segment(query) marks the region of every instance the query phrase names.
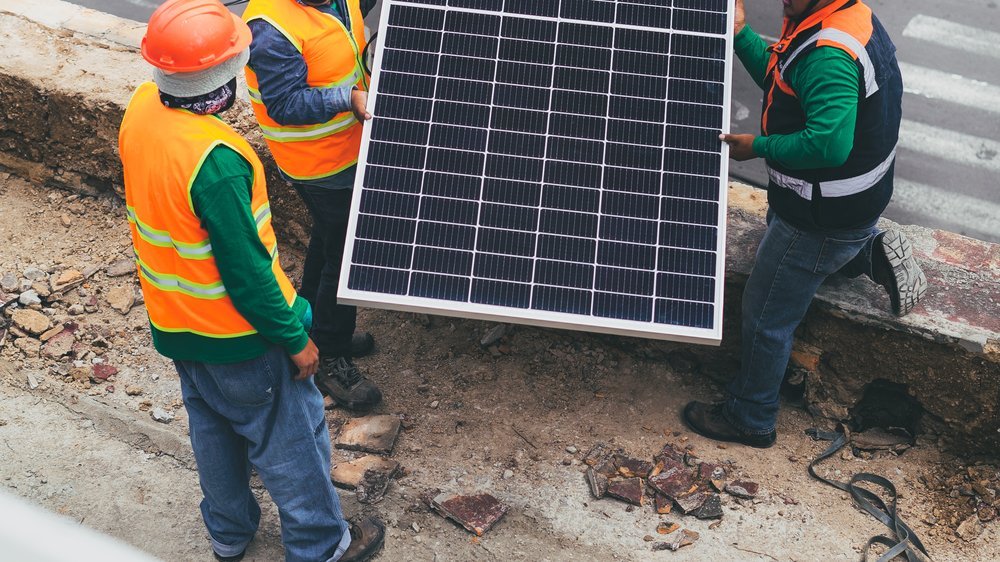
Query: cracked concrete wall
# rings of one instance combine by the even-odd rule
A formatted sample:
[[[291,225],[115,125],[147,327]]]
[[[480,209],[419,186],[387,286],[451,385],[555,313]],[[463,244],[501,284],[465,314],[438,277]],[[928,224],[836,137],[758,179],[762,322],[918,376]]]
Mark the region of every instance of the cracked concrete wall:
[[[993,453],[1000,449],[1000,247],[945,232],[905,226],[932,284],[923,306],[902,320],[890,316],[884,292],[865,280],[833,280],[822,288],[799,332],[792,367],[805,374],[812,412],[831,419],[842,419],[868,382],[879,377],[906,385],[927,410],[926,427],[941,434],[945,444],[965,453]],[[144,25],[54,0],[47,1],[42,9],[27,0],[0,0],[0,167],[41,185],[88,194],[122,193],[120,161],[117,152],[117,128],[130,94],[151,72],[136,50]],[[703,348],[688,352],[703,356],[702,374],[723,380],[738,366],[740,295],[763,229],[764,193],[735,183],[730,189],[725,336],[721,351]],[[238,131],[248,137],[266,164],[278,232],[284,242],[302,245],[308,238],[308,216],[297,196],[279,178],[245,100],[225,115]],[[620,346],[673,358],[683,346],[620,338]]]

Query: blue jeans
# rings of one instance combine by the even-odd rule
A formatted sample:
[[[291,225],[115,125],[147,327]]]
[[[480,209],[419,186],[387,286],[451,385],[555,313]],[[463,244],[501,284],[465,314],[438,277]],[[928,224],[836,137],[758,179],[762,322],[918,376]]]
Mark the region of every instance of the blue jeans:
[[[330,441],[321,395],[312,380],[294,381],[293,376],[297,371],[283,348],[273,347],[267,353],[255,359],[239,363],[212,364],[190,361],[174,362],[180,377],[183,400],[189,416],[190,435],[204,497],[201,510],[215,552],[223,556],[233,556],[243,551],[255,535],[261,512],[249,485],[251,466],[255,469],[278,507],[286,559],[290,562],[332,561],[340,558],[349,546],[351,540],[336,492],[330,480]]]
[[[770,211],[767,218],[768,226],[757,252],[756,260],[744,290],[742,302],[742,359],[740,372],[727,388],[727,398],[724,412],[729,422],[747,434],[764,435],[774,430],[779,404],[779,392],[791,351],[794,332],[804,316],[818,288],[829,275],[838,274],[850,277],[865,275],[872,276],[872,248],[877,230],[874,224],[860,229],[829,232],[810,232],[795,228]]]

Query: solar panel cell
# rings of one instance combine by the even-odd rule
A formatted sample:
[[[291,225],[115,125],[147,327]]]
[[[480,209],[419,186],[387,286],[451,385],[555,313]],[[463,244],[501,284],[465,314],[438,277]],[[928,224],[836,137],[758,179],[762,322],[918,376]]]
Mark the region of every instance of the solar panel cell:
[[[526,309],[530,307],[531,291],[531,285],[496,281],[484,279],[473,279],[470,301],[474,303],[491,305],[504,307]]]

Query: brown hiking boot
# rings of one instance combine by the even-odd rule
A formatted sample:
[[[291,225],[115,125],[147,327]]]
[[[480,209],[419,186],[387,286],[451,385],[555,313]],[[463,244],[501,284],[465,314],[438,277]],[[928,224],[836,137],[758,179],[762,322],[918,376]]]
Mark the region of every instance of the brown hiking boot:
[[[724,402],[711,404],[694,401],[685,406],[682,417],[691,430],[703,436],[713,440],[739,443],[757,448],[768,448],[775,444],[776,438],[776,432],[772,430],[769,434],[757,435],[745,433],[730,423],[723,414]]]
[[[321,391],[330,396],[337,405],[358,414],[366,414],[376,407],[382,400],[382,394],[378,387],[364,376],[350,358],[343,357],[321,359],[320,369],[315,378],[315,382]]]
[[[368,560],[378,552],[384,544],[385,532],[384,523],[373,517],[367,517],[350,523],[351,544],[339,561],[344,562],[364,562]]]

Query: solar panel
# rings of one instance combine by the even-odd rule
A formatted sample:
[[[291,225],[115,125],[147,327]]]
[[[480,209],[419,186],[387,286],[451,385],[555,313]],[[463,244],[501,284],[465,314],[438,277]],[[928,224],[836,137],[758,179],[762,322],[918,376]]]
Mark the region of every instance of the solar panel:
[[[729,123],[732,24],[728,0],[385,0],[369,100],[374,119],[366,124],[339,292],[342,303],[703,343],[721,341],[727,169],[727,153],[717,137]]]

